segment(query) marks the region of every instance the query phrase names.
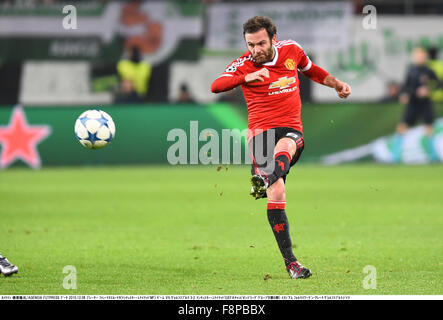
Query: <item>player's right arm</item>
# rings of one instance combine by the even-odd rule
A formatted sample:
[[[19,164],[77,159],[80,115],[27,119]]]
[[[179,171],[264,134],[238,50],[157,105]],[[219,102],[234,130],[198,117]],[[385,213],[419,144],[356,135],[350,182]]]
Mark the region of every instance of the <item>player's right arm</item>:
[[[211,92],[216,93],[223,92],[231,90],[239,85],[258,81],[263,82],[265,77],[269,77],[269,73],[268,69],[264,68],[254,72],[246,74],[241,72],[237,67],[234,60],[225,72],[212,83],[211,88]]]
[[[239,75],[239,76],[227,74],[223,74],[213,82],[211,86],[211,91],[214,93],[218,93],[228,91],[244,83],[245,83],[245,75]]]

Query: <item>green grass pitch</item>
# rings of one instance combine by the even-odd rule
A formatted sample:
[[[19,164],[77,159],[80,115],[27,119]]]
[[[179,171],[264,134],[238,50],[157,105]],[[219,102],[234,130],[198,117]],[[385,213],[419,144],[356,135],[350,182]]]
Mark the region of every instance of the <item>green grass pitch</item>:
[[[126,167],[48,168],[36,171],[23,168],[13,168],[0,172],[0,251],[21,269],[18,274],[8,278],[0,276],[0,294],[53,294],[100,295],[104,294],[157,295],[249,295],[360,294],[364,295],[407,294],[443,294],[443,166],[391,166],[361,165],[326,167],[302,164],[292,169],[287,182],[287,211],[295,253],[301,262],[312,270],[314,276],[305,280],[293,280],[288,277],[266,216],[266,200],[252,200],[249,194],[249,167],[162,166]],[[77,290],[63,289],[63,267],[74,266],[77,272]],[[376,267],[376,289],[365,289],[362,284],[367,274],[362,271],[367,264]]]

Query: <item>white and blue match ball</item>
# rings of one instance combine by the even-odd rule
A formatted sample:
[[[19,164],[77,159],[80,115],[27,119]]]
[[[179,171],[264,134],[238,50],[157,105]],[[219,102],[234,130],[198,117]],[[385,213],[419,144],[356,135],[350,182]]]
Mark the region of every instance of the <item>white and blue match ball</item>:
[[[82,145],[90,149],[99,149],[108,145],[115,137],[115,125],[113,120],[109,114],[101,110],[87,110],[80,115],[76,120],[74,129],[76,137]]]

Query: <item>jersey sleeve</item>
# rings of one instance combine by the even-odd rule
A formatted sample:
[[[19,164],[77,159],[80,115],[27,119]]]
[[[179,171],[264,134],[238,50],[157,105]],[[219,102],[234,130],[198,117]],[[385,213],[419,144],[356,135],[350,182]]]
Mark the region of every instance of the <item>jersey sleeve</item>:
[[[299,58],[298,69],[302,72],[304,72],[309,71],[312,67],[312,62],[307,55],[303,52]]]
[[[301,72],[306,76],[312,80],[320,84],[324,84],[323,81],[329,74],[327,71],[316,65],[312,62],[305,52],[301,46],[297,44],[296,50],[297,50],[298,63],[297,66],[300,72]]]
[[[237,59],[233,61],[226,69],[211,85],[211,90],[213,93],[217,93],[231,90],[241,84],[245,83],[245,78],[246,74],[240,70],[239,65],[239,60],[241,59]]]

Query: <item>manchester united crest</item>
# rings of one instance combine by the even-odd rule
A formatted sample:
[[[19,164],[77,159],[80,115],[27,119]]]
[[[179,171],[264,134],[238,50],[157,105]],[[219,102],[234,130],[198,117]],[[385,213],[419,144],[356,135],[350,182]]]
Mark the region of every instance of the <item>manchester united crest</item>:
[[[287,58],[284,64],[285,66],[288,70],[295,70],[296,66],[295,62],[292,58],[288,58],[288,60]]]

